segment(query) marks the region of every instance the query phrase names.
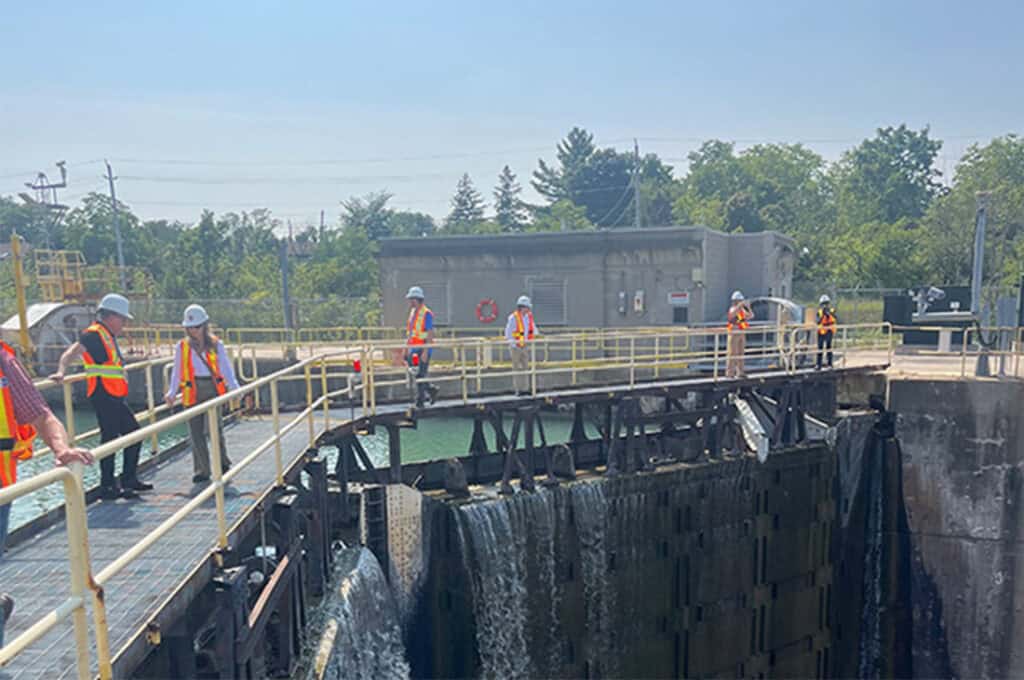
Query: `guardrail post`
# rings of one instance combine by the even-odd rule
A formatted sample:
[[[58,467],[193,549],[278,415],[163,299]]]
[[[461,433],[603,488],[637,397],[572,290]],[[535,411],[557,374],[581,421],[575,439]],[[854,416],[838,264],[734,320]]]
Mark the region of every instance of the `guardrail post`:
[[[629,371],[630,387],[633,387],[635,383],[635,367],[636,357],[635,336],[630,336],[629,348],[630,350]]]
[[[314,409],[312,409],[313,399],[311,372],[311,365],[307,363],[304,368],[304,373],[306,388],[306,404],[309,409],[309,413],[307,419],[308,426],[309,446],[312,447],[315,440]]]
[[[323,401],[323,408],[324,428],[325,432],[330,426],[330,405],[328,397],[327,360],[325,355],[321,359],[321,385]]]
[[[570,341],[571,345],[571,360],[570,364],[571,368],[571,385],[577,385],[577,371],[576,367],[577,361],[577,340],[575,336],[573,336]]]
[[[270,387],[272,421],[275,437],[274,447],[275,453],[275,480],[276,486],[280,487],[284,486],[281,437],[280,436],[280,416],[278,386],[278,380],[271,380]]]
[[[713,380],[718,380],[719,376],[719,333],[715,330],[712,334],[713,348]]]
[[[460,354],[461,359],[460,363],[461,383],[461,390],[464,404],[468,402],[468,388],[467,365],[467,360],[464,346]]]
[[[531,395],[536,397],[537,391],[536,357],[536,342],[529,342],[530,350],[530,359],[531,367],[530,365],[531,385]]]
[[[218,547],[225,550],[228,546],[227,533],[227,526],[225,510],[224,489],[222,479],[221,445],[218,407],[207,409],[206,413],[208,430],[211,444],[210,448],[211,466],[213,481],[216,485],[215,494],[218,529]]]
[[[74,412],[72,383],[66,380],[62,383],[63,387],[63,400],[64,406],[65,424],[71,443],[76,443],[76,430],[74,418]]]
[[[155,402],[154,389],[151,363],[147,363],[144,370],[147,395],[147,403],[148,417],[150,424],[156,423]],[[150,452],[151,456],[156,455],[158,447],[158,437],[153,433],[150,444],[151,448]]]
[[[660,336],[655,334],[654,341],[654,378],[657,379],[660,374],[660,364],[661,360],[660,353]]]
[[[962,335],[961,366],[961,372],[960,377],[963,378],[966,376],[966,365],[967,357],[968,337],[970,332],[970,328],[964,328]]]
[[[64,487],[66,499],[67,526],[71,567],[71,596],[80,599],[80,604],[73,612],[73,622],[76,647],[76,660],[79,679],[86,680],[91,677],[89,651],[88,627],[85,608],[85,600],[90,574],[87,528],[86,529],[84,492],[80,482],[81,476],[81,465],[76,463],[72,479],[65,477]]]

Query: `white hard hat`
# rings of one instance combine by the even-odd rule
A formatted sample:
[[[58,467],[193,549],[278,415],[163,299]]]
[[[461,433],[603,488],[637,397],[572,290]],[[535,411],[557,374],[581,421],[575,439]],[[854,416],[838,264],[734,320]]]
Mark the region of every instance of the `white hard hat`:
[[[824,294],[820,296],[819,300],[819,304],[823,304],[831,302],[830,301],[830,297],[826,294]]]
[[[532,307],[531,301],[529,297],[525,295],[521,295],[517,300],[516,305],[519,306]]]
[[[412,298],[423,300],[425,296],[422,288],[418,286],[411,286],[406,296],[407,299],[414,299]]]
[[[127,319],[131,319],[135,318],[129,313],[129,303],[128,299],[121,295],[112,293],[104,296],[101,300],[98,306],[98,310],[105,311],[117,314]]]
[[[200,326],[209,321],[209,317],[205,309],[200,305],[196,304],[192,304],[185,309],[183,317],[182,326],[187,328]]]
[[[741,301],[745,299],[743,293],[739,290],[737,290],[732,293],[731,298],[732,301]]]

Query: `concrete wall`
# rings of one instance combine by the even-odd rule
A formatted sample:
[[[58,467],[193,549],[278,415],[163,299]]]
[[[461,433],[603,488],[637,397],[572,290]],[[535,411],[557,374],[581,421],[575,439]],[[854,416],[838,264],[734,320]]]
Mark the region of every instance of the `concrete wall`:
[[[564,313],[553,319],[537,306],[538,322],[547,326],[605,327],[673,324],[673,309],[668,302],[669,292],[690,292],[688,323],[718,320],[723,314],[737,277],[751,296],[780,290],[779,271],[791,278],[792,266],[781,261],[791,257],[792,245],[788,239],[772,233],[745,235],[726,234],[692,226],[659,229],[384,240],[380,255],[384,324],[401,326],[407,318],[406,290],[413,285],[422,285],[440,324],[462,327],[489,327],[497,333],[519,294],[533,294],[534,283],[564,282]],[[478,322],[475,312],[479,300],[493,298],[499,306],[499,319],[489,326]],[[634,310],[634,295],[643,290],[644,309]],[[625,293],[626,312],[620,312],[620,292]]]
[[[890,408],[898,413],[898,434],[903,446],[904,489],[913,559],[911,585],[915,613],[913,629],[913,660],[915,677],[1019,677],[1024,674],[1024,620],[1016,614],[1024,607],[1024,559],[1017,558],[1024,539],[1024,497],[1021,492],[1021,467],[1024,462],[1024,430],[1021,425],[1020,406],[1024,401],[1024,385],[1016,381],[892,380]]]
[[[469,504],[447,503],[436,508],[431,521],[430,565],[415,629],[432,637],[412,662],[415,677],[824,677],[833,641],[828,621],[832,587],[831,540],[834,521],[834,457],[822,447],[776,454],[764,465],[745,459],[663,469],[651,474],[589,480],[534,493]]]

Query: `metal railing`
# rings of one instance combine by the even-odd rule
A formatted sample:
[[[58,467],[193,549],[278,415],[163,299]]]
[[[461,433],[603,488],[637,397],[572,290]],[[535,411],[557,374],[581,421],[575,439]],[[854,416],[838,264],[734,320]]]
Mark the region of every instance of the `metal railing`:
[[[322,408],[323,427],[330,427],[329,400],[345,393],[345,388],[332,393],[326,391],[329,369],[336,361],[330,354],[324,354],[300,362],[257,380],[239,389],[181,411],[93,449],[93,456],[100,461],[131,445],[199,417],[208,417],[212,479],[208,485],[129,549],[93,576],[90,564],[88,532],[85,521],[86,505],[80,465],[48,471],[0,490],[0,503],[8,503],[58,481],[64,484],[69,536],[72,586],[69,598],[0,649],[0,667],[5,665],[26,648],[69,617],[74,619],[78,673],[79,678],[90,678],[89,646],[85,616],[86,589],[91,591],[96,655],[101,678],[112,678],[112,660],[104,591],[106,584],[210,498],[214,498],[217,521],[217,548],[228,547],[229,530],[225,508],[224,487],[262,454],[273,448],[275,461],[275,484],[283,486],[285,469],[281,439],[302,424],[307,423],[309,445],[314,444],[316,411]],[[261,388],[269,388],[274,433],[225,472],[221,468],[221,445],[217,421],[220,409],[229,403]],[[305,381],[306,407],[285,423],[281,423],[278,393],[280,383],[289,380]],[[315,366],[319,372],[321,395],[314,399],[313,380]]]
[[[217,549],[227,548],[230,535],[223,488],[264,453],[273,450],[274,485],[284,485],[286,468],[283,438],[305,424],[309,446],[314,446],[318,415],[324,429],[331,427],[331,400],[348,399],[354,409],[360,404],[362,416],[374,415],[390,390],[395,401],[410,401],[419,383],[406,365],[394,366],[395,355],[409,349],[401,342],[372,342],[314,355],[261,378],[253,375],[250,384],[157,421],[153,398],[145,413],[151,422],[137,431],[92,449],[97,460],[200,416],[208,419],[212,479],[209,484],[120,556],[92,576],[81,466],[54,469],[0,490],[0,503],[7,503],[57,482],[64,484],[72,584],[68,598],[0,649],[0,666],[5,665],[62,621],[73,619],[79,678],[90,677],[90,654],[85,604],[91,592],[96,656],[101,679],[112,677],[112,659],[104,590],[116,576],[208,500],[215,499]],[[527,370],[515,370],[506,358],[510,349],[504,339],[476,338],[440,339],[432,345],[431,373],[424,379],[442,387],[447,398],[466,403],[475,398],[510,392],[510,380],[524,380],[531,395],[589,385],[630,385],[686,377],[723,378],[738,337],[745,337],[744,367],[792,374],[809,369],[818,352],[814,326],[764,326],[731,332],[723,328],[665,328],[636,331],[601,330],[539,336],[525,346],[529,357]],[[221,444],[217,418],[225,404],[268,390],[273,433],[225,472],[221,466]],[[891,364],[894,356],[894,327],[886,323],[838,325],[833,338],[833,350],[842,365],[853,365],[863,353],[872,364]],[[304,407],[284,422],[279,391],[282,383],[299,380],[305,387]],[[131,366],[145,371],[152,397],[152,368],[168,361],[156,358]],[[1016,329],[1011,354],[1018,366],[1022,335]],[[329,380],[343,378],[345,387],[329,392]],[[72,383],[85,377],[69,376],[63,386],[67,400]],[[245,347],[238,347],[234,356],[244,362]],[[966,358],[969,344],[965,338],[961,352]]]

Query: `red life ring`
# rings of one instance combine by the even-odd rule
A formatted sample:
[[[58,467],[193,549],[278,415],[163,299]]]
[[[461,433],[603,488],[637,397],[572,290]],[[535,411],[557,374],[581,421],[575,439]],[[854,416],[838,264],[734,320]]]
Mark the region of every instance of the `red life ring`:
[[[499,311],[497,304],[493,299],[485,298],[480,301],[476,307],[476,316],[481,323],[492,323],[497,319]],[[489,308],[489,312],[484,312],[485,308]]]

